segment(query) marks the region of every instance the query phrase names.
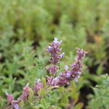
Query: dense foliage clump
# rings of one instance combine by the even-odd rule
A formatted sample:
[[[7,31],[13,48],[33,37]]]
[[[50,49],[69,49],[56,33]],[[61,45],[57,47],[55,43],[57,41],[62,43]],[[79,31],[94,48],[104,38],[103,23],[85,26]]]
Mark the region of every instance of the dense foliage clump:
[[[82,62],[84,55],[85,57],[86,52],[84,50],[78,49],[77,52],[77,58],[76,56],[75,61],[71,66],[70,70],[68,70],[68,65],[66,69],[66,65],[65,67],[65,71],[64,71],[58,75],[54,75],[55,72],[56,74],[58,69],[55,67],[60,67],[55,65],[60,63],[59,60],[63,57],[63,53],[61,54],[58,53],[62,51],[61,50],[59,47],[61,43],[62,42],[57,40],[59,39],[55,38],[54,40],[48,48],[48,52],[52,53],[51,54],[51,56],[50,60],[51,64],[53,64],[51,68],[51,65],[48,69],[49,73],[50,73],[53,75],[43,78],[42,82],[41,80],[37,80],[33,88],[30,88],[28,83],[23,89],[23,91],[21,95],[15,100],[13,96],[7,93],[6,93],[8,104],[10,104],[11,108],[16,109],[20,109],[20,105],[19,107],[20,104],[22,108],[23,109],[27,107],[31,107],[31,109],[38,109],[42,108],[38,105],[44,105],[42,104],[38,104],[38,102],[36,101],[45,100],[46,97],[45,96],[52,96],[50,93],[50,95],[48,94],[54,90],[54,88],[59,88],[66,85],[70,85],[70,84],[72,80],[77,81],[80,76],[80,75],[82,71]],[[52,106],[52,103],[51,105],[47,105],[46,103],[46,108],[43,109],[47,109],[51,107],[49,106]],[[61,106],[57,106],[54,102],[53,104],[55,108],[55,104],[57,108],[61,108]],[[61,91],[57,92],[60,93],[61,93]],[[52,102],[50,101],[45,101],[48,102]],[[65,98],[63,99],[67,99],[69,98]],[[23,102],[23,106],[22,104],[21,102]],[[25,103],[29,102],[28,103],[28,104]],[[66,90],[67,92],[67,87]],[[58,98],[60,97],[59,95]],[[67,107],[67,102],[66,105]],[[75,106],[70,106],[73,107]],[[71,97],[70,95],[69,97]],[[64,92],[64,89],[63,90]],[[55,95],[55,92],[54,93]]]
[[[109,29],[109,13],[108,15],[109,7],[109,0],[93,0],[7,0],[0,0],[0,99],[1,103],[0,104],[0,108],[4,108],[6,104],[6,93],[12,94],[16,99],[22,94],[22,89],[28,82],[31,89],[35,83],[33,82],[37,79],[45,77],[49,80],[54,79],[50,77],[53,76],[57,77],[60,72],[64,72],[64,69],[59,69],[62,68],[66,65],[72,65],[72,59],[75,63],[74,57],[76,56],[76,48],[84,49],[88,52],[84,62],[85,63],[82,70],[84,72],[76,85],[72,81],[67,90],[61,87],[62,94],[60,98],[56,97],[59,96],[58,90],[52,90],[58,93],[51,92],[52,97],[45,98],[47,100],[42,100],[40,104],[47,104],[50,106],[55,102],[57,105],[57,107],[50,107],[50,109],[60,107],[64,108],[68,103],[68,109],[72,107],[75,103],[79,109],[83,108],[87,108],[87,105],[90,104],[90,99],[88,96],[95,93],[93,89],[99,82],[99,77],[103,74],[109,74]],[[54,37],[56,37],[64,42],[62,45],[63,49],[59,52],[57,57],[55,57],[55,60],[58,56],[59,62],[64,55],[61,51],[65,51],[65,56],[62,62],[54,64],[53,61],[53,57],[48,63],[49,57],[47,54],[46,49],[48,42],[52,41]],[[66,71],[71,71],[72,67],[65,66]],[[66,92],[72,92],[67,95],[63,94]],[[65,99],[61,99],[64,95]],[[49,103],[44,101],[50,101]],[[56,102],[60,100],[60,103]],[[44,109],[45,105],[42,106]],[[25,107],[28,108],[30,109],[30,107]],[[52,55],[51,51],[49,51]],[[36,82],[40,82],[39,80]],[[47,72],[44,71],[47,70]],[[38,89],[38,87],[35,88]]]
[[[94,95],[90,95],[90,98],[91,100],[89,104],[89,109],[108,109],[109,107],[109,103],[108,98],[109,100],[108,96],[109,98],[109,92],[108,94],[109,90],[109,86],[108,88],[109,82],[109,77],[107,75],[103,75],[99,77],[99,81],[98,85],[94,88],[93,87],[94,93]]]

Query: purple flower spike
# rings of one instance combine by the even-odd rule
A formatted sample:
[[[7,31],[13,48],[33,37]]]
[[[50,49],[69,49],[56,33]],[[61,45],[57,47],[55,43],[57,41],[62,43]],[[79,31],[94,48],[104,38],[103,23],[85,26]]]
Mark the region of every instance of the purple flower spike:
[[[60,46],[62,42],[63,41],[58,41],[57,37],[56,39],[55,37],[54,40],[50,45],[49,47],[48,45],[48,51],[51,55],[50,62],[52,65],[46,70],[48,70],[50,74],[55,74],[57,72],[58,68],[59,67],[55,64],[59,63],[59,60],[64,57],[64,53],[61,53],[61,49]]]
[[[78,77],[79,78],[82,71],[82,61],[84,57],[86,54],[86,52],[82,49],[77,49],[77,56],[74,63],[72,64],[72,68],[71,72],[72,74],[72,78],[77,81]]]
[[[69,71],[69,67],[67,65],[64,67],[65,71],[61,73],[60,74],[60,75],[54,78],[55,77],[48,77],[47,80],[47,84],[51,86],[62,86],[70,83],[71,80],[78,81],[79,76],[80,77],[82,70],[82,60],[86,53],[84,50],[78,49],[77,52],[77,56],[74,63],[72,65]]]
[[[83,58],[87,53],[87,52],[82,49],[78,48],[77,51],[77,55],[78,55],[76,59],[76,60],[80,60],[80,62]]]

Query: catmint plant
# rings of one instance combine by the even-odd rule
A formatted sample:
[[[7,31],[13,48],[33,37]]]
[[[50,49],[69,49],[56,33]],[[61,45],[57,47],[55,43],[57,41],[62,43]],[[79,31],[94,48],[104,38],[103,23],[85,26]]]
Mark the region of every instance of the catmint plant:
[[[49,91],[46,90],[53,89],[49,87],[57,87],[57,88],[67,85],[69,85],[72,80],[77,81],[80,76],[82,72],[82,63],[83,59],[86,54],[86,52],[82,49],[77,49],[77,55],[75,59],[75,60],[72,65],[68,66],[69,65],[65,65],[64,70],[64,71],[59,73],[59,75],[55,75],[57,72],[59,68],[58,63],[60,63],[61,57],[62,59],[64,55],[65,54],[61,52],[62,48],[61,50],[60,46],[62,42],[63,41],[58,41],[57,37],[56,39],[55,37],[54,40],[48,47],[48,51],[50,54],[50,65],[47,69],[51,75],[45,77],[46,82],[46,86],[48,87],[44,87],[44,84],[40,79],[35,82],[37,83],[35,83],[33,88],[32,89],[34,98],[36,98],[36,100],[36,101],[40,99],[37,99],[40,95],[38,92],[42,89],[45,89],[43,90],[48,92],[45,94],[49,95]],[[27,84],[23,89],[21,96],[16,100],[14,100],[14,97],[12,95],[6,94],[8,103],[10,104],[13,109],[20,109],[19,104],[21,101],[25,101],[25,102],[29,100],[29,96],[33,96],[30,93],[31,87],[30,89],[29,84]],[[41,99],[43,97],[39,97]]]
[[[65,71],[61,73],[60,74],[60,75],[54,78],[52,77],[48,77],[47,80],[48,85],[54,86],[57,85],[62,85],[69,84],[70,81],[73,80],[77,81],[80,76],[81,72],[82,64],[83,57],[84,57],[86,53],[85,51],[81,49],[77,49],[77,57],[75,58],[75,62],[72,64],[70,70],[67,64],[64,69],[65,69]],[[58,41],[57,37],[56,39],[55,37],[54,40],[51,45],[51,46],[48,47],[48,52],[52,53],[51,54],[51,61],[53,58],[53,62],[59,62],[59,59],[63,57],[65,55],[63,55],[64,53],[61,54],[61,56],[58,54],[56,53],[61,52],[61,49],[58,47],[61,45],[62,41]],[[48,68],[49,72],[53,72],[53,73],[57,71],[56,67],[54,66],[55,67],[51,66],[53,67]],[[59,58],[54,58],[56,57],[61,57]],[[52,61],[51,62],[52,64]]]

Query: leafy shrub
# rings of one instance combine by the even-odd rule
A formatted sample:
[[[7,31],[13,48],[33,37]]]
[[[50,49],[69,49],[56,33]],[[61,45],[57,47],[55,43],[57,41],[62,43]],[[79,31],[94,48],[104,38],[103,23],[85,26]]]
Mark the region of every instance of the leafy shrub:
[[[59,48],[61,41],[58,41],[57,38],[55,38],[48,48],[48,51],[51,55],[50,62],[51,64],[47,69],[49,73],[49,75],[48,76],[44,78],[43,76],[42,81],[38,80],[36,82],[33,89],[29,87],[28,83],[23,89],[23,91],[20,97],[16,100],[13,99],[15,98],[11,95],[7,93],[6,92],[7,99],[9,104],[11,104],[11,108],[16,109],[20,109],[20,107],[23,109],[30,109],[28,108],[35,109],[41,109],[39,108],[46,109],[52,108],[56,109],[64,107],[69,106],[69,108],[75,107],[75,109],[77,108],[81,108],[82,104],[76,104],[78,100],[78,95],[77,90],[72,89],[75,88],[76,88],[74,83],[71,83],[72,80],[77,81],[81,74],[82,70],[82,62],[84,55],[85,57],[86,52],[80,49],[77,50],[77,57],[76,57],[74,62],[69,69],[68,66],[65,66],[65,70],[61,73],[57,75],[58,74],[56,74],[59,68],[60,60],[63,56],[64,54],[62,53],[61,55],[61,48]],[[34,78],[30,78],[33,79],[34,81]],[[69,91],[69,95],[68,93]],[[73,90],[75,91],[72,91]]]
[[[108,75],[102,75],[101,77],[100,75],[98,82],[99,82],[97,86],[94,88],[93,87],[94,93],[94,95],[90,95],[89,109],[108,109],[109,107],[109,97],[108,99],[109,95],[109,92],[108,94],[109,90],[108,86],[109,84],[109,79]]]
[[[16,43],[13,48],[10,47],[5,49],[2,56],[4,56],[5,60],[5,64],[0,64],[0,71],[3,73],[0,73],[0,81],[1,79],[0,86],[0,96],[3,96],[5,92],[11,93],[15,92],[14,95],[16,97],[20,94],[22,86],[23,87],[28,81],[31,85],[35,80],[37,76],[37,78],[42,77],[43,74],[44,76],[44,71],[43,66],[45,66],[47,59],[47,57],[45,57],[45,58],[40,55],[41,53],[41,51],[37,50],[38,53],[39,51],[39,57],[37,54],[35,49],[34,51],[32,45],[31,47],[32,42],[30,41],[23,42],[25,41],[17,43]],[[36,60],[36,56],[38,57]],[[9,51],[7,50],[8,48],[9,50]]]
[[[108,63],[109,55],[108,57],[109,39],[109,33],[108,29],[109,27],[109,23],[108,18],[109,20],[108,10],[109,0],[98,0],[100,1],[94,0],[83,0],[85,1],[79,0],[68,0],[70,1],[64,0],[7,0],[0,0],[0,58],[0,96],[3,96],[6,91],[13,94],[16,97],[18,97],[20,93],[23,86],[25,85],[28,81],[31,85],[34,81],[35,77],[41,77],[45,75],[43,67],[47,64],[47,57],[44,49],[45,45],[46,47],[49,40],[50,42],[53,38],[55,36],[63,40],[64,42],[62,46],[66,54],[66,56],[61,64],[63,66],[67,61],[69,65],[76,54],[75,53],[76,48],[82,48],[88,51],[88,56],[85,62],[89,69],[84,68],[85,73],[80,79],[79,86],[79,90],[86,85],[88,87],[92,86],[92,82],[89,81],[89,79],[92,81],[97,82],[97,76],[105,72],[109,73],[108,67]],[[2,98],[4,102],[6,100]]]

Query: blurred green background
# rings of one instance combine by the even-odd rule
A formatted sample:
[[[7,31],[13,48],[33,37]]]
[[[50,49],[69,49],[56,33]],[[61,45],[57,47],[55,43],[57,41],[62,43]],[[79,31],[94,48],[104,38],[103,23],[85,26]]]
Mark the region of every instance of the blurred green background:
[[[47,45],[52,41],[54,37],[58,37],[59,39],[63,41],[62,47],[65,52],[65,58],[63,61],[64,64],[68,64],[72,63],[75,55],[76,48],[82,48],[88,52],[87,57],[84,62],[84,71],[80,79],[80,83],[78,87],[80,94],[78,97],[79,101],[83,103],[83,108],[85,109],[88,104],[89,100],[88,95],[93,94],[93,88],[97,84],[99,80],[99,76],[103,74],[109,74],[109,15],[109,0],[0,0],[0,91],[1,101],[1,106],[4,105],[5,99],[4,92],[12,93],[17,97],[21,92],[23,86],[28,82],[32,85],[36,79],[46,75],[45,69],[48,59],[48,55],[46,52]]]

